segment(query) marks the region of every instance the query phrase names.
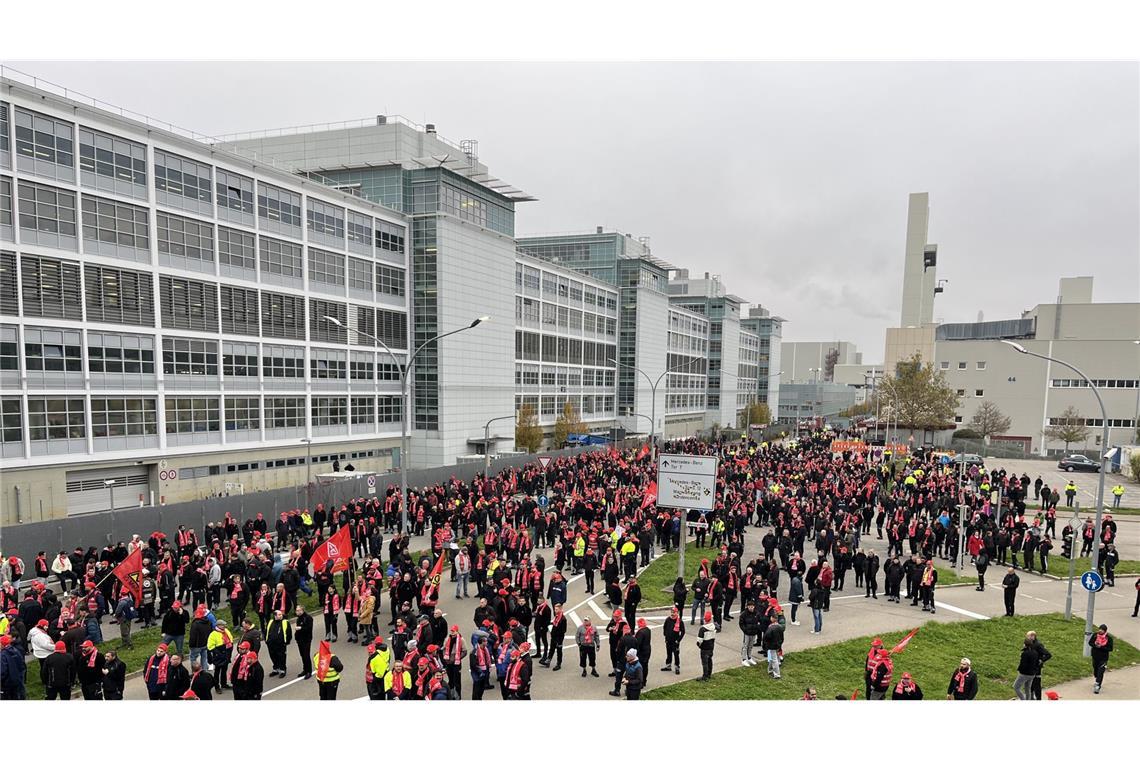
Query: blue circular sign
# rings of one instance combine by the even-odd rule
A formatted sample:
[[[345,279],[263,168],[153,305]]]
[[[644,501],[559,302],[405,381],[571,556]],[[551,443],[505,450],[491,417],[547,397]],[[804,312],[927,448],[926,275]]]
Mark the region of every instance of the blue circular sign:
[[[1104,585],[1104,581],[1101,575],[1095,571],[1091,570],[1083,573],[1080,580],[1081,584],[1087,591],[1094,592],[1100,591]]]
[[[549,503],[549,498],[544,494],[538,497],[537,502],[540,507],[546,507]]]

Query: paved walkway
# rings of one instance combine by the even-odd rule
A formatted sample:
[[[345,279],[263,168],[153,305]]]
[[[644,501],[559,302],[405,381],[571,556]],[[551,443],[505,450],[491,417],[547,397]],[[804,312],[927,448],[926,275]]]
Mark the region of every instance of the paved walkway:
[[[1102,700],[1133,700],[1140,699],[1140,664],[1105,673],[1102,685],[1102,691],[1098,694],[1093,693],[1094,678],[1092,676],[1063,683],[1046,690],[1056,691],[1061,699]]]

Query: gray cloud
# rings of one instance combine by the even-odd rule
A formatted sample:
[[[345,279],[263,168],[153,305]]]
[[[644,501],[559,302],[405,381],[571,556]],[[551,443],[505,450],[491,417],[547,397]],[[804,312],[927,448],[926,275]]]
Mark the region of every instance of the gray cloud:
[[[14,66],[110,102],[210,134],[400,113],[419,122],[432,121],[450,139],[479,138],[482,158],[496,174],[543,199],[519,208],[519,234],[610,226],[651,238],[655,254],[680,267],[720,273],[735,293],[766,305],[789,320],[785,337],[853,340],[870,360],[881,358],[883,328],[897,324],[908,192],[931,193],[930,239],[940,246],[939,274],[952,282],[935,304],[936,318],[971,322],[981,308],[988,318],[1013,317],[1021,309],[1054,298],[1058,276],[1094,274],[1097,300],[1136,301],[1140,287],[1140,148],[1140,76],[1134,63],[647,63],[643,64],[371,63],[160,63],[12,62]]]

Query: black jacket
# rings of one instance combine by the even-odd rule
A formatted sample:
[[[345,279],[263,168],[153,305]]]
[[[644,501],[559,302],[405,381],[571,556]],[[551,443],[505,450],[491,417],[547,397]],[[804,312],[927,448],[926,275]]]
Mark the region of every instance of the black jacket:
[[[671,617],[667,617],[663,625],[663,631],[664,637],[667,643],[674,643],[678,642],[684,637],[686,630],[683,620],[683,616],[679,615],[676,622]]]
[[[75,658],[68,652],[54,652],[45,658],[43,662],[42,679],[45,687],[60,689],[70,688],[76,679],[76,669]]]
[[[1039,641],[1034,644],[1024,646],[1021,653],[1018,671],[1019,675],[1031,676],[1040,675],[1043,663],[1050,659],[1052,655]]]
[[[306,612],[297,616],[293,623],[294,633],[294,639],[301,643],[311,643],[313,636],[313,617]]]
[[[754,636],[760,633],[759,626],[759,616],[753,611],[748,611],[747,609],[739,615],[739,624],[743,634],[751,636]]]
[[[777,650],[782,647],[784,640],[784,628],[777,623],[770,623],[764,632],[762,642],[764,650]]]
[[[165,689],[162,695],[162,700],[176,700],[181,698],[190,687],[190,675],[185,666],[181,664],[176,667],[172,666],[168,667],[167,678]]]
[[[203,617],[197,618],[190,624],[187,645],[191,648],[202,648],[206,647],[209,635],[214,629],[207,618]]]
[[[104,666],[108,672],[103,678],[103,689],[105,698],[121,697],[125,687],[126,667],[122,660],[117,658],[112,662],[105,662]]]
[[[182,609],[177,610],[171,609],[164,615],[161,626],[161,633],[165,635],[176,636],[182,636],[186,634],[189,618],[188,613]]]
[[[1002,580],[1002,584],[1007,594],[1015,593],[1016,589],[1019,587],[1020,579],[1016,573],[1007,573]]]

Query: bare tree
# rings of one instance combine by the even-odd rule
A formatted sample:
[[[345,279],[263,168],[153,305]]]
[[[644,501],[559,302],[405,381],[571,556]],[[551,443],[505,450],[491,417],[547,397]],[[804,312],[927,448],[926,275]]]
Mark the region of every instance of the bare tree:
[[[996,434],[1000,435],[1008,431],[1011,426],[1011,419],[1003,414],[996,404],[990,401],[985,401],[977,409],[968,426],[972,430],[980,435],[984,439],[988,439],[992,435]]]
[[[1085,423],[1085,419],[1079,410],[1072,406],[1068,406],[1056,422],[1047,426],[1044,430],[1046,438],[1053,440],[1059,440],[1065,443],[1065,452],[1067,453],[1071,444],[1085,441],[1089,435],[1089,429]]]

